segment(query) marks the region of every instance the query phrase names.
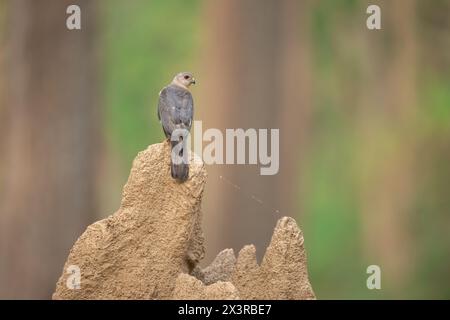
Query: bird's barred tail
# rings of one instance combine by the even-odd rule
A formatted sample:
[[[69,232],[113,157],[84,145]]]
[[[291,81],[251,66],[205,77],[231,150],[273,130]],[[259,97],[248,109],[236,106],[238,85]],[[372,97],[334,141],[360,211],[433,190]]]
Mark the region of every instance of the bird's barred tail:
[[[188,179],[189,173],[189,164],[183,164],[185,163],[177,164],[173,164],[172,162],[171,167],[171,174],[173,178],[182,182],[186,181]]]
[[[171,158],[171,177],[181,182],[183,182],[187,180],[189,175],[189,164],[184,162],[178,163],[180,164],[175,164]],[[180,142],[175,141],[171,141],[171,149],[173,149],[178,143],[182,143],[181,139]],[[181,149],[179,156],[182,157],[183,155],[183,149]]]

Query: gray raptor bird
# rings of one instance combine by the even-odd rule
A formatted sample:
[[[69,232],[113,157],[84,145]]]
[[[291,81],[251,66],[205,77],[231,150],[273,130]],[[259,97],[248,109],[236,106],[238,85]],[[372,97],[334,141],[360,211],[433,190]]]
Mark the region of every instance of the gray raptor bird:
[[[182,182],[186,181],[189,175],[189,163],[186,161],[175,163],[173,156],[175,152],[181,158],[185,155],[187,158],[187,152],[186,147],[183,143],[191,128],[193,117],[193,98],[188,88],[190,85],[195,84],[195,80],[192,74],[188,72],[182,72],[177,74],[169,85],[162,89],[159,95],[158,114],[159,119],[166,137],[170,140],[172,150],[171,159],[171,174],[173,178]],[[179,132],[185,132],[181,136]]]

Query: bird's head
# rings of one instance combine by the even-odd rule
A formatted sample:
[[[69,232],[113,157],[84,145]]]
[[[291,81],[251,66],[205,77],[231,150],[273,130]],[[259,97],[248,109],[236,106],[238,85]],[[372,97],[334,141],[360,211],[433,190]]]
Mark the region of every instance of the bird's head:
[[[174,78],[172,82],[172,83],[183,87],[187,89],[189,86],[196,83],[192,73],[188,72],[179,72]]]

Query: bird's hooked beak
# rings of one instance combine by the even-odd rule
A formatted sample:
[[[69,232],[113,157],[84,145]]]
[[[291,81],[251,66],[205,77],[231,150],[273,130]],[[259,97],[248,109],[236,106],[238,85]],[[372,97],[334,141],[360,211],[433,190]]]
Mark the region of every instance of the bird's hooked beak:
[[[195,85],[196,83],[196,81],[194,77],[191,81],[192,82],[190,83]]]

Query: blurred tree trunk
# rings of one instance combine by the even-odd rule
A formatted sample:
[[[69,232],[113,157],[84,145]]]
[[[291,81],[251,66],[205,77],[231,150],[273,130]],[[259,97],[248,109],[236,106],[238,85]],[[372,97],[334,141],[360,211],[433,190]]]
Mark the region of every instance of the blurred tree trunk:
[[[252,243],[256,244],[258,257],[261,257],[268,242],[277,219],[282,216],[298,216],[300,176],[299,170],[306,139],[310,100],[310,73],[308,59],[308,21],[307,2],[291,0],[282,1],[232,0],[206,2],[206,37],[209,41],[204,59],[206,67],[200,77],[202,93],[198,102],[202,106],[196,117],[203,121],[203,129],[216,128],[223,130],[227,128],[280,128],[280,172],[273,176],[261,176],[257,166],[243,165],[216,165],[209,168],[209,179],[204,202],[206,234],[208,245],[206,261],[210,260],[220,248],[231,247],[238,250],[245,244]],[[230,183],[237,185],[239,189],[234,188]],[[259,198],[261,202],[251,197]]]
[[[414,240],[412,236],[411,215],[417,175],[416,168],[416,141],[413,137],[418,135],[411,131],[415,123],[417,99],[417,74],[416,21],[415,0],[382,1],[383,19],[383,30],[389,30],[390,41],[386,46],[386,36],[379,32],[367,31],[367,38],[372,42],[372,66],[369,77],[380,74],[377,82],[369,78],[367,82],[364,118],[360,121],[363,138],[362,152],[366,158],[365,165],[371,168],[366,180],[362,183],[362,204],[364,245],[366,258],[373,263],[381,265],[386,289],[401,293],[411,274],[414,263]],[[376,47],[385,50],[377,52]],[[375,145],[372,141],[377,141]]]
[[[1,181],[0,218],[0,298],[50,298],[70,247],[94,216],[95,208],[95,166],[100,124],[97,96],[95,37],[96,33],[96,1],[9,0],[7,4],[6,45],[6,61],[4,69],[6,88],[2,110],[6,125],[1,127],[3,176]],[[69,31],[66,27],[66,7],[72,3],[81,6],[82,30]]]

